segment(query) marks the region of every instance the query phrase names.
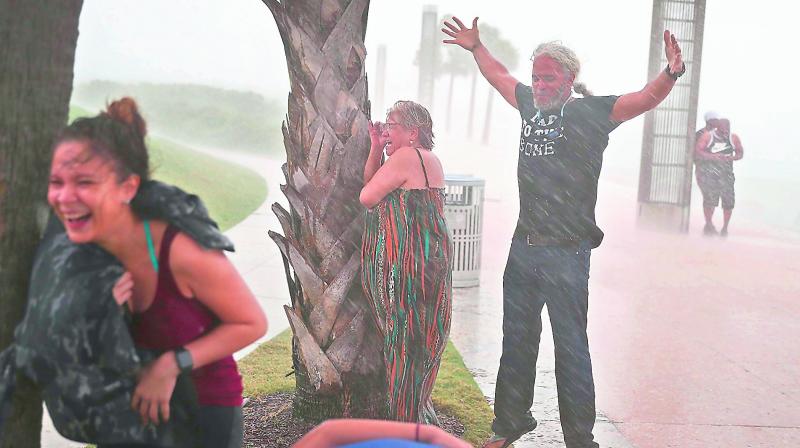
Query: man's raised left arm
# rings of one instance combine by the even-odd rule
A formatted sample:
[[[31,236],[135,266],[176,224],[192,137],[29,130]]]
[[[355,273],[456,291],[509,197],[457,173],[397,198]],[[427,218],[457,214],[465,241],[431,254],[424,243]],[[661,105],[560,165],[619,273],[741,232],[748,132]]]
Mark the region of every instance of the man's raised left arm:
[[[685,70],[680,47],[674,35],[666,29],[664,33],[665,50],[668,66],[654,79],[650,81],[639,91],[626,94],[618,98],[610,114],[610,120],[617,122],[621,122],[629,120],[656,107],[660,102],[664,100],[672,89],[678,77],[682,75]]]

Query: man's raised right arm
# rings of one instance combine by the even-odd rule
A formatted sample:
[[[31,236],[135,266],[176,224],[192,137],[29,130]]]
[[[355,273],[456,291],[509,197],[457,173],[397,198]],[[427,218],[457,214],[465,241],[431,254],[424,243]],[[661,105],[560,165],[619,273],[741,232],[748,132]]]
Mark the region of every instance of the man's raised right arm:
[[[456,17],[452,17],[453,23],[445,21],[446,28],[442,28],[443,32],[453,38],[442,41],[447,44],[456,44],[472,53],[481,73],[487,80],[512,107],[518,108],[515,91],[519,81],[510,74],[506,67],[491,54],[481,41],[477,24],[478,18],[473,19],[472,28],[468,28]]]

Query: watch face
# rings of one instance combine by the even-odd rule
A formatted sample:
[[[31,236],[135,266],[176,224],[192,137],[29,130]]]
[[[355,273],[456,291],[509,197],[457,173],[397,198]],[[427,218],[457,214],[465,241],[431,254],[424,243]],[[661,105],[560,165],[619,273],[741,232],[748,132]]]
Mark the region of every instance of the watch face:
[[[175,353],[177,364],[181,372],[185,372],[191,370],[193,366],[193,361],[190,353],[185,349],[178,349]]]

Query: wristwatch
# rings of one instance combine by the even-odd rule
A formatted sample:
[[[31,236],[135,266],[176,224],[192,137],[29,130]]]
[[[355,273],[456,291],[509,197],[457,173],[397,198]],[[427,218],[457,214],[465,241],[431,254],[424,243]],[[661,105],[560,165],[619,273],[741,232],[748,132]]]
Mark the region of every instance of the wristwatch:
[[[681,77],[686,71],[686,67],[685,63],[684,63],[681,70],[679,72],[673,73],[671,72],[671,68],[669,64],[668,63],[665,69],[666,74],[672,78],[672,79],[677,81],[677,79]]]
[[[188,350],[183,347],[174,350],[177,365],[181,373],[186,373],[192,371],[193,367],[193,362],[191,354]]]

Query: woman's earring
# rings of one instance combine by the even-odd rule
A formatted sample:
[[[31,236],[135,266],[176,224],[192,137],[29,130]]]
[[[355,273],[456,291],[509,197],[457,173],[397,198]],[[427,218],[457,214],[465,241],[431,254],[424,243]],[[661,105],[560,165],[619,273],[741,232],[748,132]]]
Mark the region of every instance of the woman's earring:
[[[414,140],[412,139],[410,140],[409,141],[409,146],[413,147],[414,145]]]

